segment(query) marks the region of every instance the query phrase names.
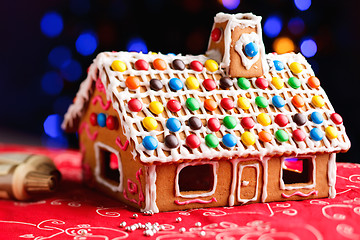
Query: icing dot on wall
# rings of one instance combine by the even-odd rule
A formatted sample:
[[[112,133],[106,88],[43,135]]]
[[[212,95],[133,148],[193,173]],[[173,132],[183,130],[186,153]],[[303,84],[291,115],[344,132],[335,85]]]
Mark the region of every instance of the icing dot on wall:
[[[56,95],[60,93],[62,91],[63,87],[63,81],[60,75],[57,73],[53,71],[52,71],[44,74],[41,80],[41,85],[44,92],[51,95]]]
[[[71,82],[78,81],[82,74],[82,68],[79,62],[75,60],[70,60],[65,63],[64,64],[61,69],[61,75],[67,80]]]
[[[301,11],[305,11],[305,10],[309,9],[309,8],[311,5],[311,0],[294,0],[294,3],[296,7],[297,8]]]
[[[70,60],[72,56],[69,48],[65,46],[58,46],[53,49],[50,52],[48,56],[48,60],[51,65],[55,67],[60,68],[68,61]]]
[[[221,3],[222,1],[223,6],[229,10],[233,10],[237,8],[239,6],[240,2],[240,0],[222,0]]]
[[[54,138],[60,137],[62,134],[61,126],[62,118],[57,114],[51,114],[53,115],[49,115],[44,122],[43,126],[46,134],[51,137]]]
[[[288,28],[291,33],[295,35],[299,35],[300,34],[304,31],[305,25],[303,20],[299,17],[297,17],[290,19],[290,21],[288,23]]]
[[[272,15],[267,18],[264,24],[264,32],[268,37],[273,38],[277,36],[278,36],[281,31],[282,27],[282,22],[279,16],[275,15]]]
[[[98,45],[98,42],[96,34],[92,32],[88,32],[88,31],[80,34],[76,41],[75,46],[76,44],[76,49],[81,55],[86,56],[93,54],[96,49]]]
[[[316,42],[312,39],[305,39],[301,41],[300,46],[301,53],[306,57],[312,57],[316,54],[317,50],[317,46]]]
[[[139,52],[148,53],[148,50],[146,44],[143,39],[139,38],[133,38],[131,39],[130,39],[127,45],[127,51],[132,52]]]
[[[48,12],[42,17],[40,25],[42,33],[48,37],[57,37],[62,32],[63,28],[63,20],[61,15],[55,12]]]

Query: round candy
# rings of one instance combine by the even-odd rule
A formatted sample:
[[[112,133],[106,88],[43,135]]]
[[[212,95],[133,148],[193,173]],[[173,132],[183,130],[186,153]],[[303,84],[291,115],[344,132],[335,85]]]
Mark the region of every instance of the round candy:
[[[310,137],[315,141],[320,141],[322,140],[324,135],[322,131],[318,128],[313,128],[310,132]]]
[[[218,69],[218,64],[215,60],[209,59],[205,61],[205,66],[208,71],[213,72],[217,71]]]
[[[294,74],[298,74],[302,72],[304,68],[301,64],[297,62],[292,62],[294,63],[291,63],[289,67],[290,67],[290,69]]]
[[[201,72],[203,70],[203,66],[201,62],[195,60],[190,63],[190,68],[195,71]]]
[[[204,104],[205,109],[210,110],[208,111],[213,111],[217,108],[217,104],[215,100],[211,99],[205,99]]]
[[[256,139],[253,133],[246,131],[241,135],[241,140],[246,146],[250,146],[254,144],[255,144]]]
[[[330,139],[336,139],[338,136],[338,132],[336,128],[332,126],[329,126],[325,128],[325,130],[326,136]]]
[[[103,113],[99,113],[97,116],[97,122],[100,127],[105,127],[106,125],[106,115]]]
[[[198,101],[194,98],[189,98],[185,101],[187,102],[185,103],[188,109],[192,111],[195,111],[199,109],[200,107],[200,105]]]
[[[157,79],[151,79],[150,82],[150,89],[155,90],[153,91],[158,91],[162,89],[163,88],[163,84],[162,81],[161,81]]]
[[[234,135],[230,134],[225,134],[222,139],[223,144],[224,144],[226,147],[231,148],[235,146],[237,142],[237,138]]]
[[[90,121],[91,125],[96,126],[97,124],[97,114],[95,113],[91,113],[90,116]]]
[[[130,111],[135,112],[139,112],[141,111],[143,106],[141,101],[137,99],[131,99],[128,103],[128,107]]]
[[[276,70],[279,71],[280,71],[284,69],[284,65],[281,61],[277,60],[274,60],[273,62]]]
[[[311,120],[316,124],[321,124],[324,120],[322,114],[316,111],[314,111],[311,115]]]
[[[166,123],[166,127],[172,132],[176,132],[180,130],[181,128],[181,124],[179,120],[175,118],[169,118]]]
[[[156,138],[152,136],[147,136],[143,139],[142,143],[145,148],[145,149],[150,150],[155,150],[158,146],[158,142]]]
[[[223,122],[224,126],[229,129],[232,129],[236,127],[237,123],[235,118],[231,116],[226,116],[225,118],[224,116]]]
[[[276,115],[276,116],[274,120],[274,122],[280,126],[281,127],[285,127],[289,122],[288,118],[283,114],[280,114]]]
[[[293,117],[293,121],[299,126],[301,126],[305,124],[307,120],[307,119],[304,115],[300,113],[296,113]]]
[[[192,135],[187,136],[186,141],[186,145],[191,148],[194,149],[199,147],[201,143],[200,139],[199,138],[199,137],[194,134],[190,134]]]
[[[216,89],[216,82],[214,80],[210,79],[205,79],[202,84],[203,84],[204,88],[209,91],[211,91],[215,89]]]
[[[265,113],[260,113],[257,117],[257,121],[263,126],[267,126],[271,124],[271,119],[269,115]]]
[[[154,60],[153,63],[154,68],[158,70],[165,70],[167,68],[167,64],[166,63],[163,59],[158,58]]]
[[[166,147],[170,148],[174,148],[178,147],[179,143],[179,142],[176,136],[172,135],[167,135],[164,140],[164,142],[166,146]]]
[[[183,70],[185,69],[185,65],[183,61],[179,59],[175,59],[172,63],[173,68],[176,70]]]
[[[222,107],[227,110],[230,110],[234,108],[234,104],[233,100],[232,100],[229,98],[225,98],[221,99],[220,103],[221,107]]]
[[[210,118],[207,123],[207,127],[212,131],[215,132],[219,131],[221,126],[220,121],[216,118]]]
[[[112,70],[116,71],[123,72],[127,70],[127,67],[125,63],[119,60],[116,60],[112,62],[111,66]]]
[[[265,131],[260,131],[258,135],[260,140],[263,142],[270,142],[272,140],[272,136],[269,132]]]
[[[275,107],[280,108],[284,107],[286,103],[285,104],[285,100],[281,97],[282,96],[276,95],[272,97],[272,103]]]
[[[188,121],[189,127],[193,130],[198,130],[202,127],[202,123],[201,121],[198,117],[192,116],[194,117],[190,117]]]
[[[117,129],[118,125],[118,122],[116,117],[112,116],[108,116],[106,120],[106,125],[109,130],[112,130]]]
[[[257,55],[259,50],[257,45],[255,43],[251,42],[247,44],[246,44],[244,49],[245,53],[248,57],[252,57],[251,58],[256,56]]]
[[[337,113],[332,113],[330,117],[330,118],[334,123],[338,125],[343,123],[343,120],[341,116]]]
[[[279,90],[283,88],[284,86],[284,82],[281,78],[277,77],[273,77],[271,82],[274,86],[275,88]]]
[[[298,108],[300,108],[304,106],[305,105],[305,101],[303,99],[300,95],[297,95],[293,96],[293,97],[291,101],[294,106]]]
[[[184,86],[182,81],[180,79],[176,78],[171,78],[169,81],[169,86],[171,90],[176,91],[181,90],[183,87]]]
[[[197,78],[190,76],[192,77],[188,77],[185,82],[186,86],[190,89],[194,90],[199,88],[200,85],[198,80],[197,79]]]
[[[163,107],[162,103],[161,103],[158,101],[153,101],[149,104],[149,108],[151,112],[155,114],[159,114],[163,112],[164,111],[164,107]]]
[[[219,141],[217,137],[213,134],[208,134],[207,136],[206,134],[205,141],[206,145],[211,148],[215,148],[219,145]]]
[[[325,103],[324,99],[320,96],[317,95],[312,97],[312,101],[313,105],[320,108],[324,106],[325,104]]]
[[[292,135],[294,140],[299,142],[300,141],[304,141],[306,137],[305,133],[301,130],[299,129],[297,129],[293,131]]]
[[[134,65],[136,70],[148,70],[149,66],[149,63],[146,61],[142,59],[140,59],[136,61]]]
[[[255,85],[259,88],[265,90],[268,86],[268,81],[266,79],[262,78],[257,78],[255,82]]]
[[[140,81],[137,77],[131,76],[130,76],[126,78],[125,83],[128,88],[132,90],[135,90],[140,87]]]
[[[268,101],[265,97],[261,96],[257,96],[255,99],[255,102],[258,107],[262,108],[266,108],[268,105]]]
[[[248,99],[249,98],[244,97],[240,97],[237,102],[238,105],[241,109],[246,110],[250,108],[250,103]]]
[[[143,126],[149,131],[155,130],[157,128],[158,124],[156,120],[152,117],[145,117],[142,121]]]
[[[279,129],[281,130],[277,130],[275,133],[275,138],[280,142],[285,142],[289,140],[289,138],[288,134],[285,130]]]
[[[307,83],[310,87],[314,88],[318,88],[320,86],[320,82],[318,78],[314,76],[310,76],[312,77],[309,77]]]
[[[211,37],[212,41],[216,42],[220,40],[222,34],[222,30],[219,28],[214,28],[211,33]]]
[[[172,99],[168,101],[167,104],[167,108],[172,112],[177,112],[181,110],[181,103],[178,101],[174,99]]]
[[[301,83],[299,79],[295,77],[291,77],[288,79],[288,83],[292,88],[296,89],[300,87],[301,85]]]
[[[220,79],[219,84],[220,88],[225,90],[228,89],[233,86],[233,80],[232,82],[231,78],[227,77],[223,77],[221,78]]]
[[[240,122],[242,127],[245,129],[250,129],[254,127],[255,125],[255,124],[254,120],[250,117],[245,117],[243,118],[242,118]]]
[[[243,77],[239,77],[237,83],[238,85],[241,89],[246,90],[250,88],[251,86],[251,84],[249,80]]]

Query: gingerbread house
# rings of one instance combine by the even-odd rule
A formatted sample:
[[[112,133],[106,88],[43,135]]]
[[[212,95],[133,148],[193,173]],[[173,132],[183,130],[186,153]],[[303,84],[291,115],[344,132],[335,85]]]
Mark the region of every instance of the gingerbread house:
[[[144,211],[156,212],[206,207],[232,206],[250,203],[335,197],[336,166],[335,162],[336,154],[348,150],[350,145],[341,116],[336,113],[309,64],[301,54],[265,54],[261,30],[260,18],[252,14],[239,14],[233,15],[221,13],[216,15],[206,55],[185,55],[125,52],[104,52],[99,54],[89,68],[87,77],[81,85],[73,104],[69,108],[62,125],[65,130],[78,132],[81,150],[83,154],[83,173],[86,182],[127,204]]]

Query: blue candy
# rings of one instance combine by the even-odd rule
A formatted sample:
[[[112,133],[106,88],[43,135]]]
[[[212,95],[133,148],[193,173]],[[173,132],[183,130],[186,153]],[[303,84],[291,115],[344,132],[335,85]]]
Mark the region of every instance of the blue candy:
[[[255,57],[258,53],[258,47],[255,43],[251,42],[245,45],[245,54],[250,57]]]
[[[284,65],[281,61],[277,60],[274,60],[273,62],[276,70],[279,71],[280,71],[284,69]]]
[[[230,148],[235,146],[237,142],[237,138],[233,135],[231,134],[227,134],[223,136],[222,141],[225,146]]]
[[[310,132],[310,137],[315,141],[319,141],[323,139],[324,133],[318,128],[313,128]]]
[[[315,111],[311,114],[311,120],[316,124],[321,124],[323,121],[324,120],[322,115],[318,112],[316,111]]]
[[[272,97],[272,103],[275,107],[279,108],[284,107],[285,103],[285,100],[280,96],[276,95]]]
[[[105,127],[106,125],[106,115],[103,113],[99,113],[97,116],[97,121],[99,126],[101,127]]]
[[[171,80],[170,78],[169,84],[169,88],[170,86],[171,90],[176,91],[181,90],[183,87],[184,86],[182,81],[180,79],[176,78],[172,78]]]
[[[142,143],[144,147],[148,150],[155,150],[158,146],[158,142],[156,138],[152,136],[147,136],[142,140],[144,141]]]
[[[169,118],[166,123],[166,127],[172,132],[176,132],[180,130],[181,126],[181,124],[179,120],[175,118]]]

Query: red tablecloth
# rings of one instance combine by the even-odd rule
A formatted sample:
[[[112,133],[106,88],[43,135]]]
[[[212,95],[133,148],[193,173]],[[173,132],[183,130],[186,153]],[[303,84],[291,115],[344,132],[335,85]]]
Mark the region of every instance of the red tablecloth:
[[[262,204],[252,204],[238,207],[210,208],[162,213],[151,216],[136,212],[118,202],[107,197],[100,193],[82,186],[80,171],[80,156],[79,152],[67,150],[50,150],[41,148],[18,146],[0,145],[0,152],[17,151],[46,154],[53,159],[63,175],[63,182],[58,192],[47,198],[34,202],[19,202],[8,200],[0,200],[0,239],[125,239],[148,238],[140,229],[130,232],[119,226],[121,222],[126,222],[127,226],[137,223],[157,223],[165,229],[156,233],[152,238],[161,239],[190,239],[194,238],[215,239],[256,239],[260,240],[279,239],[360,239],[360,164],[337,163],[337,197],[333,199],[327,199],[300,201],[278,202]],[[180,228],[185,228],[185,232],[179,233]],[[133,218],[134,213],[138,213],[138,218]],[[180,217],[182,221],[175,221]]]

